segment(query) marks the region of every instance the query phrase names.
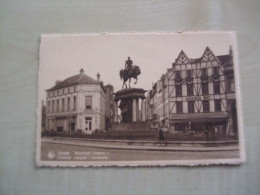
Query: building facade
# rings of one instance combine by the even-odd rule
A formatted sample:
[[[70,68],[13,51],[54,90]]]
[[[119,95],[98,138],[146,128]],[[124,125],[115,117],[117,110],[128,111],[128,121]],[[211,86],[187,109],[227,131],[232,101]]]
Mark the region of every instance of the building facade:
[[[224,133],[237,134],[236,104],[235,95],[235,89],[233,63],[233,56],[231,48],[228,55],[216,56],[207,46],[201,58],[193,59],[189,58],[182,50],[172,66],[153,86],[147,98],[150,105],[148,105],[148,113],[151,113],[152,117],[152,123],[157,123],[157,126],[167,126],[172,131],[201,131],[207,129],[213,128]]]
[[[112,123],[114,122],[115,115],[115,111],[114,94],[114,87],[112,85],[108,84],[109,85],[104,86],[105,90],[105,128],[106,130],[110,128],[111,128]]]
[[[105,102],[106,96],[106,92],[102,82],[100,80],[100,76],[101,75],[97,74],[97,80],[95,80],[85,74],[83,69],[81,69],[79,74],[68,78],[63,81],[57,81],[55,85],[51,89],[46,90],[47,94],[46,102],[47,106],[46,119],[46,130],[51,131],[71,133],[76,132],[81,132],[85,134],[91,134],[98,130],[105,130],[105,123],[106,107]]]
[[[168,93],[167,82],[168,82],[167,78],[167,74],[165,74],[154,84],[153,84],[152,88],[147,94],[146,100],[142,103],[146,104],[142,106],[146,109],[142,112],[146,113],[146,119],[151,122],[150,123],[150,127],[155,129],[159,127],[159,126],[164,127],[168,126],[169,113],[168,104]]]

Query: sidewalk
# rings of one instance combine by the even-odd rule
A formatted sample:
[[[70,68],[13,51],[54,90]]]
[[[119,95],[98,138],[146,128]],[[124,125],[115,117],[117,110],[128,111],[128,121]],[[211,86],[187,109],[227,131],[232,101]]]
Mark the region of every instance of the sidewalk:
[[[156,144],[147,146],[143,145],[121,145],[110,143],[91,143],[87,141],[81,140],[72,140],[60,139],[46,138],[42,138],[42,142],[47,143],[57,144],[70,145],[87,147],[96,148],[110,149],[125,150],[138,150],[159,151],[186,151],[199,152],[220,151],[237,151],[239,150],[239,146],[228,146],[208,147],[193,147],[185,146],[187,147],[179,146],[177,147],[169,146],[162,144]]]

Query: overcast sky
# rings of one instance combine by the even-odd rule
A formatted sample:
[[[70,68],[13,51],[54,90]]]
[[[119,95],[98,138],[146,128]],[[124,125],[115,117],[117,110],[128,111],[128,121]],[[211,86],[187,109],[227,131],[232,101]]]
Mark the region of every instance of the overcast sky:
[[[99,71],[102,80],[105,84],[113,84],[115,91],[122,89],[122,82],[119,75],[120,69],[123,69],[128,56],[133,60],[133,64],[139,66],[141,70],[141,75],[139,75],[137,85],[131,84],[132,87],[143,88],[147,90],[151,89],[152,85],[161,77],[176,59],[182,49],[189,58],[200,58],[208,45],[215,55],[224,55],[228,54],[230,45],[234,50],[235,42],[235,37],[233,33],[212,33],[208,34],[202,33],[165,33],[163,34],[123,34],[111,35],[112,34],[101,35],[45,35],[41,37],[40,54],[39,77],[39,98],[45,100],[46,96],[45,90],[50,88],[55,85],[55,80],[63,80],[71,76],[78,74],[82,67],[86,74],[96,80],[96,75]]]

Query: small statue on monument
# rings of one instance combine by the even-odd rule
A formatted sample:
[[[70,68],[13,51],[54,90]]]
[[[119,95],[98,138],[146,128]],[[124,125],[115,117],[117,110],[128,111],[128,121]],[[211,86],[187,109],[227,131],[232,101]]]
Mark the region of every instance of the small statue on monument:
[[[129,56],[127,61],[126,59],[125,65],[125,69],[121,69],[120,72],[120,78],[123,79],[123,84],[122,88],[126,87],[127,90],[127,88],[126,81],[129,80],[129,88],[131,88],[130,86],[131,78],[132,78],[136,79],[135,83],[133,84],[136,84],[137,83],[137,76],[142,73],[141,72],[139,67],[135,65],[133,65],[133,61],[132,61]]]
[[[128,59],[125,63],[125,69],[130,70],[133,65],[133,62],[130,58],[129,56]]]

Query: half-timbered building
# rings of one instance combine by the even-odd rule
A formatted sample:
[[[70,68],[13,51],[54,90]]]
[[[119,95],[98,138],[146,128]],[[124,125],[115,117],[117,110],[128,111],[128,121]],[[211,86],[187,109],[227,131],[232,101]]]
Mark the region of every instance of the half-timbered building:
[[[156,117],[159,125],[167,125],[171,131],[202,131],[206,129],[213,129],[225,133],[237,133],[236,107],[233,62],[233,57],[231,47],[228,55],[217,56],[216,57],[208,46],[200,58],[193,59],[189,58],[182,50],[173,64],[156,84],[157,88],[157,92],[153,93],[153,97],[156,96],[158,101],[155,101],[155,105],[149,106],[154,108],[153,112],[159,116]]]

